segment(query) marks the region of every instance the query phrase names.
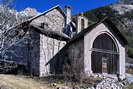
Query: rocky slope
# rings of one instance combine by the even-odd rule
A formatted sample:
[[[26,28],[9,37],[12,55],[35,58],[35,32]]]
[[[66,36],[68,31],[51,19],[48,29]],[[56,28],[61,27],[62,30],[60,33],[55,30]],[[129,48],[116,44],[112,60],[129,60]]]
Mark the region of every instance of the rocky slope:
[[[95,18],[93,17],[100,17],[97,19],[101,18],[100,19],[106,16],[108,16],[116,26],[123,34],[127,39],[129,44],[128,45],[128,56],[132,57],[133,59],[133,28],[132,30],[133,26],[133,5],[131,4],[120,3],[117,3],[103,7],[99,8],[89,11],[85,12],[85,14],[89,19],[90,20],[95,21],[93,22],[99,21]]]
[[[117,11],[118,11],[119,15],[120,13],[121,15],[127,13],[125,12],[129,12],[133,10],[133,5],[129,4],[131,5],[122,4],[118,3],[120,4],[114,4],[110,7],[113,9]]]

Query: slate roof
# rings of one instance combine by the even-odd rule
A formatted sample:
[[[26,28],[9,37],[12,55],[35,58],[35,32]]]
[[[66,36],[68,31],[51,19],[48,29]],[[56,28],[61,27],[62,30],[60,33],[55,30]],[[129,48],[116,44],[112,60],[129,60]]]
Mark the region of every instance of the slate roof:
[[[72,39],[68,41],[68,44],[70,44],[77,40],[78,40],[84,37],[84,35],[92,30],[97,26],[102,23],[109,26],[112,30],[113,28],[113,30],[116,34],[123,42],[126,46],[128,43],[128,42],[121,32],[119,30],[114,24],[111,20],[110,21],[108,17],[106,17],[101,20],[91,25],[85,29],[83,30],[72,38]]]

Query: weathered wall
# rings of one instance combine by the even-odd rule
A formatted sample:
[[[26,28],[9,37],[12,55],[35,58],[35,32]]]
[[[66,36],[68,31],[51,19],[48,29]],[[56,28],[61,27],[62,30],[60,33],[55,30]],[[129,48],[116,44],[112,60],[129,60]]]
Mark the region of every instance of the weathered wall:
[[[70,46],[68,48],[68,55],[69,59],[71,62],[72,67],[74,72],[79,73],[83,73],[84,71],[84,39],[83,38],[78,40],[77,40],[70,44]]]
[[[70,69],[66,69],[70,72],[70,71],[74,73],[75,73],[79,74],[77,73],[82,73],[84,70],[84,44],[83,46],[84,42],[83,44],[84,40],[82,39],[75,41],[71,43],[69,43],[58,52],[49,63],[51,67],[51,70],[54,71],[53,73],[59,74],[64,72],[65,70],[66,72],[65,67],[68,66],[70,67]]]

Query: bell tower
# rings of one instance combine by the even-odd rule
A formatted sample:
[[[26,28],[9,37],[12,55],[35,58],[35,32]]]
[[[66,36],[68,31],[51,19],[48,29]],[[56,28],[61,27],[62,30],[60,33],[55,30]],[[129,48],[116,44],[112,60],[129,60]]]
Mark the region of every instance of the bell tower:
[[[88,19],[85,17],[83,12],[77,16],[77,31],[78,33],[82,30],[88,27]]]

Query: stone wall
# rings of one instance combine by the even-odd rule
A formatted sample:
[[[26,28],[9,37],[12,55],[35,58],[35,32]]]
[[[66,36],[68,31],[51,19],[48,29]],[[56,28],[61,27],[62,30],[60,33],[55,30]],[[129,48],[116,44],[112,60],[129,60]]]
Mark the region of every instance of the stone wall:
[[[32,39],[34,43],[33,46],[34,44],[33,48],[34,47],[31,51],[34,51],[30,54],[35,57],[31,57],[31,59],[32,63],[33,61],[32,66],[34,66],[34,68],[32,67],[34,69],[30,69],[33,71],[33,70],[41,77],[50,75],[50,69],[49,60],[50,62],[53,58],[61,49],[66,43],[65,41],[62,41],[51,38],[42,34],[41,34],[34,32],[33,33],[33,39]],[[62,33],[64,27],[65,21],[64,21],[65,19],[63,15],[62,15],[58,9],[54,9],[49,11],[44,14],[43,14],[35,19],[29,24],[34,25],[36,25],[44,29],[45,30],[51,30],[57,32]],[[37,34],[34,34],[35,33]]]
[[[38,26],[42,26],[42,24],[43,22],[44,24],[43,25],[45,25],[44,28],[45,30],[49,30],[49,29],[53,31],[57,31],[62,32],[65,24],[65,17],[56,9],[55,9],[51,11],[46,13],[46,14],[43,15],[37,18],[30,23],[30,24],[34,24]]]

